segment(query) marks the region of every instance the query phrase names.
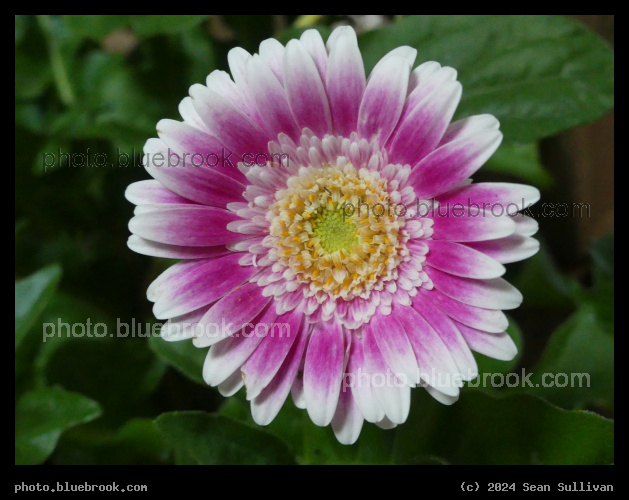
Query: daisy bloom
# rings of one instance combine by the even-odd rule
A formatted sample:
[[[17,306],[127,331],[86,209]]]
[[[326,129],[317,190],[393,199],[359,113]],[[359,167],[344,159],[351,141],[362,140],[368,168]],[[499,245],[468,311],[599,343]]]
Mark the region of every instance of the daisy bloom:
[[[472,116],[450,123],[463,91],[455,70],[430,61],[413,68],[417,51],[404,45],[383,56],[367,78],[354,30],[340,26],[325,43],[315,29],[284,46],[274,39],[264,40],[254,56],[237,47],[227,55],[231,74],[213,70],[204,85],[193,85],[179,107],[183,121],[163,120],[157,124],[158,137],[146,141],[143,164],[153,179],[130,184],[125,197],[137,206],[130,222],[129,248],[145,255],[181,260],[156,278],[146,291],[156,317],[165,321],[161,334],[166,341],[190,339],[199,348],[209,348],[203,370],[204,380],[228,397],[244,386],[255,422],[269,425],[289,395],[317,426],[331,426],[340,443],[355,443],[365,420],[389,429],[404,422],[409,412],[411,387],[421,386],[444,405],[454,403],[464,382],[478,375],[472,350],[503,361],[514,358],[517,349],[505,330],[509,324],[502,310],[519,307],[523,296],[502,278],[504,264],[525,259],[538,251],[535,220],[517,213],[539,199],[538,189],[514,183],[472,183],[471,177],[497,149],[502,139],[498,121],[491,115]]]

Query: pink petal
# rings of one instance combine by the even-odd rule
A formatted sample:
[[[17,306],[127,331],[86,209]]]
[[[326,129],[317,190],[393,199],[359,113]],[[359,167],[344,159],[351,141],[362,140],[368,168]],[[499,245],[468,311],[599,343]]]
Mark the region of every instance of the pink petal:
[[[335,132],[347,138],[350,133],[357,130],[359,110],[365,88],[366,82],[364,66],[354,30],[349,27],[340,27],[335,30],[335,36],[332,43],[329,42],[329,70],[327,74],[326,87],[333,119]]]
[[[325,426],[330,423],[334,415],[338,401],[343,371],[344,351],[344,340],[341,326],[334,321],[326,323],[316,323],[311,334],[305,359],[304,370],[304,394],[306,401],[306,408],[311,419],[316,425]]]
[[[227,224],[240,219],[231,212],[218,208],[195,205],[160,208],[137,215],[129,221],[129,230],[137,236],[160,243],[174,245],[198,247],[224,245],[228,243],[233,243],[243,239],[242,235],[233,232],[227,229]]]

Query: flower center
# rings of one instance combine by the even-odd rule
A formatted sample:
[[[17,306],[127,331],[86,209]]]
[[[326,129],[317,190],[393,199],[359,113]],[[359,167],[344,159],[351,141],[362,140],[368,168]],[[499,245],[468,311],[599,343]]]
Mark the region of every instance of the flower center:
[[[377,172],[364,169],[357,170],[353,165],[347,164],[320,168],[301,167],[298,174],[287,179],[287,188],[275,193],[276,202],[270,206],[267,218],[271,223],[270,235],[265,244],[274,250],[273,259],[280,264],[285,278],[309,286],[308,295],[318,295],[322,301],[326,297],[349,299],[358,296],[367,298],[372,290],[382,290],[386,282],[397,278],[397,267],[408,253],[404,244],[407,237],[400,232],[405,223],[404,217],[397,216],[392,209],[386,209],[391,205],[388,181]]]
[[[353,222],[346,221],[346,216],[344,211],[339,209],[333,210],[326,208],[319,208],[316,215],[312,220],[312,233],[314,237],[319,239],[321,247],[329,254],[342,249],[350,253],[353,252],[354,245],[358,245],[357,228]]]

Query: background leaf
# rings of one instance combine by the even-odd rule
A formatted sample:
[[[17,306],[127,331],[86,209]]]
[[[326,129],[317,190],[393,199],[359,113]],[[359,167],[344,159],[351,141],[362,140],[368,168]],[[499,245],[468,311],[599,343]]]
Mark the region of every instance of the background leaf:
[[[25,393],[16,404],[15,450],[15,464],[36,464],[44,462],[52,452],[61,433],[73,426],[88,422],[98,417],[101,412],[99,405],[94,401],[78,394],[69,392],[59,387],[52,387]]]
[[[494,114],[500,121],[506,142],[526,143],[596,119],[614,105],[614,54],[608,45],[576,22],[560,16],[463,16],[445,15],[441,16],[407,16],[389,26],[365,33],[359,39],[366,66],[369,71],[385,53],[401,45],[409,45],[417,49],[419,61],[434,61],[456,68],[465,91],[456,116],[461,117],[484,113]]]
[[[207,465],[212,464],[242,464],[265,465],[293,464],[294,460],[288,448],[283,442],[264,430],[235,421],[226,417],[207,414],[200,412],[176,412],[163,414],[157,419],[157,425],[168,441],[175,447],[180,449],[199,464]]]

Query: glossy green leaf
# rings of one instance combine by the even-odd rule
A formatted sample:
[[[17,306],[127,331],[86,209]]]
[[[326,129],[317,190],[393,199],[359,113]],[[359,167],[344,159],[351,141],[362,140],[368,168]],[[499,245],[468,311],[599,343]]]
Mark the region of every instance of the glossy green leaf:
[[[502,144],[494,154],[483,167],[484,171],[488,170],[498,173],[516,177],[522,180],[541,188],[549,187],[552,183],[552,179],[550,175],[543,167],[540,162],[537,145],[535,144],[522,145],[518,144]]]
[[[521,395],[494,397],[478,391],[464,391],[459,401],[449,408],[431,399],[428,395],[417,391],[412,401],[411,414],[405,425],[397,427],[393,459],[397,463],[412,462],[418,456],[437,456],[452,464],[607,464],[614,461],[614,423],[593,413],[581,411],[569,411],[561,409],[533,396]]]
[[[605,331],[593,307],[583,307],[554,332],[540,361],[534,368],[533,387],[527,390],[563,407],[570,408],[580,408],[590,404],[605,407],[614,408],[614,337]]]
[[[25,393],[16,404],[15,431],[15,464],[36,464],[41,463],[47,459],[53,451],[62,432],[74,426],[91,421],[99,416],[101,412],[100,406],[94,401],[79,394],[69,392],[59,387],[51,387]]]
[[[400,45],[409,45],[417,49],[419,62],[432,60],[456,68],[464,89],[457,116],[461,117],[484,113],[494,114],[500,121],[506,142],[526,143],[596,119],[612,107],[614,102],[614,53],[607,44],[578,23],[561,16],[448,15],[438,16],[407,16],[391,25],[360,35],[359,41],[367,69],[371,69],[384,54]]]
[[[158,427],[173,447],[181,450],[199,464],[207,465],[212,464],[239,464],[268,465],[293,464],[295,461],[287,446],[279,439],[261,428],[252,426],[221,416],[199,412],[173,412],[160,415],[156,420]]]
[[[203,363],[207,353],[207,349],[202,349],[196,348],[190,340],[186,341],[168,342],[161,338],[151,337],[149,343],[151,350],[161,359],[168,364],[172,366],[192,380],[201,384],[205,385],[202,376]]]
[[[59,281],[61,276],[61,268],[57,265],[51,265],[22,280],[16,281],[15,286],[15,348],[19,346],[28,330],[33,326],[57,287]]]

